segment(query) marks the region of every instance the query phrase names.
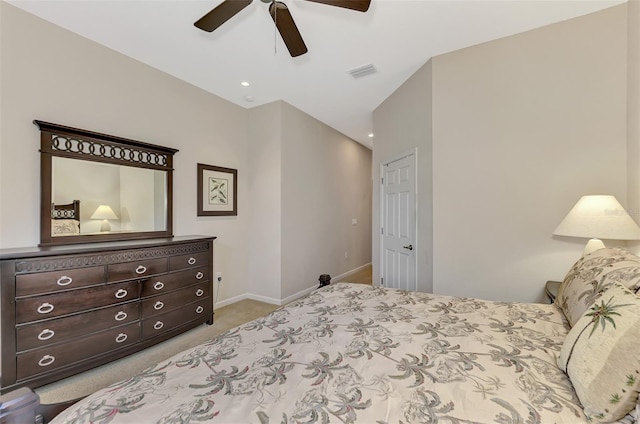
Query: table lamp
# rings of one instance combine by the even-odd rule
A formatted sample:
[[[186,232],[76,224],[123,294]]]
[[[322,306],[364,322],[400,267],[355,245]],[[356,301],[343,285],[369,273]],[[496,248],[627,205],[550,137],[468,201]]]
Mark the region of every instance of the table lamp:
[[[600,239],[619,240],[640,240],[640,228],[613,195],[588,195],[582,197],[570,211],[553,232],[553,235],[586,238],[590,239],[584,249],[583,256],[606,246]]]
[[[110,232],[111,228],[110,224],[108,220],[117,220],[118,218],[112,209],[107,205],[100,205],[92,215],[91,215],[90,219],[98,219],[103,220],[100,229],[101,232]]]

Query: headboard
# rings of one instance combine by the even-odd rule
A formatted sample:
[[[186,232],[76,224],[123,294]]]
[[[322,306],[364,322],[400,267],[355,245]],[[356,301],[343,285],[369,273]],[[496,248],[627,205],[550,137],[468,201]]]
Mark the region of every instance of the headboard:
[[[75,199],[72,203],[66,204],[52,204],[51,213],[51,225],[52,235],[76,235],[80,234],[80,201]]]
[[[59,205],[52,204],[51,219],[71,219],[80,220],[80,201],[75,199],[72,203]]]

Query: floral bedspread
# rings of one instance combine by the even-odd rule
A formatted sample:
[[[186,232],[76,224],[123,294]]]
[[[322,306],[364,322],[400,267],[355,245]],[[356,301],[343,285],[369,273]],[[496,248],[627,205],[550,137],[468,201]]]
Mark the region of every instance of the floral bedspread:
[[[522,423],[586,423],[579,402],[567,377],[556,365],[556,357],[569,327],[555,305],[495,302],[379,288],[357,284],[339,283],[327,286],[268,315],[231,330],[203,344],[181,353],[128,379],[95,393],[58,416],[53,423],[198,423],[205,422],[231,424],[352,423],[378,424],[391,423]]]

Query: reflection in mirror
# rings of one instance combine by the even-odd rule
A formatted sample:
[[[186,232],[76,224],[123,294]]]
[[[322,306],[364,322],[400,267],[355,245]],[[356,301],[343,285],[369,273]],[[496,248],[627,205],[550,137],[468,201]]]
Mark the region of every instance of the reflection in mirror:
[[[158,231],[167,231],[167,172],[159,170],[118,165],[59,157],[52,157],[52,179],[51,196],[54,210],[59,205],[64,205],[79,201],[79,216],[74,219],[52,219],[52,236],[79,235]]]

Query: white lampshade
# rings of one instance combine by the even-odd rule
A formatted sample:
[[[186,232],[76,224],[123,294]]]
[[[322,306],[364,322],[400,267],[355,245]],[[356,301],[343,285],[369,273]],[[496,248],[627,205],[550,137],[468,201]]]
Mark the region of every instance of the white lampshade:
[[[118,218],[112,209],[107,205],[100,205],[96,210],[91,216],[90,219],[99,219],[103,220],[100,229],[101,232],[110,232],[111,228],[110,224],[107,220],[117,220]]]
[[[92,215],[89,219],[105,219],[109,220],[110,219],[117,220],[118,218],[117,216],[111,208],[110,206],[106,205],[100,205]]]
[[[588,195],[581,198],[552,233],[553,235],[598,239],[625,240],[640,240],[640,228],[613,195]],[[586,253],[604,245],[598,240],[598,246],[585,249]]]

